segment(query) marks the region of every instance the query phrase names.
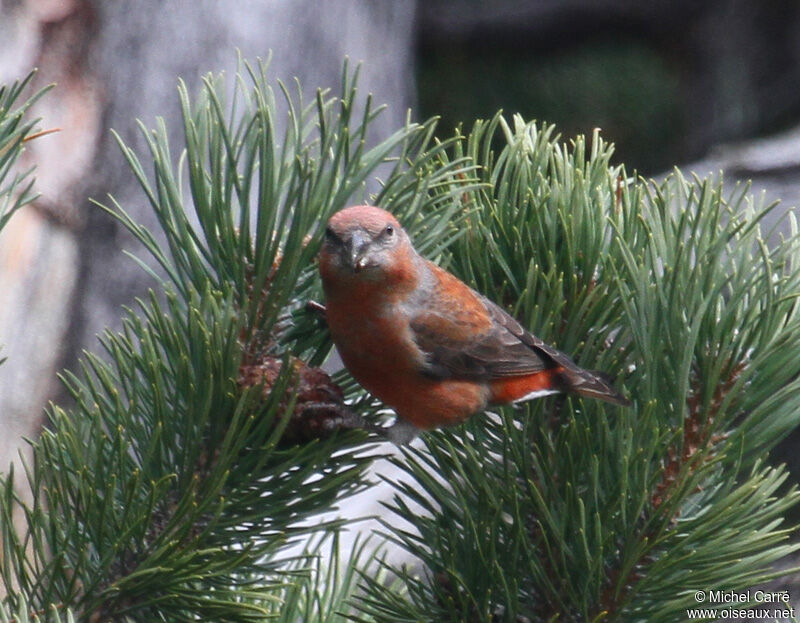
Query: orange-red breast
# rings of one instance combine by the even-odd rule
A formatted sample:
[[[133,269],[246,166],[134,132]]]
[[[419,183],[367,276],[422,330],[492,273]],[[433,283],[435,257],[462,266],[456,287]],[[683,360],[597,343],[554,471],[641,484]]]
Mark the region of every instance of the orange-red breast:
[[[363,387],[396,411],[399,417],[423,430],[458,423],[491,404],[515,403],[562,391],[594,398],[622,406],[630,403],[598,373],[582,369],[567,356],[530,333],[500,307],[467,286],[457,278],[419,255],[396,218],[378,207],[356,206],[339,211],[330,219],[318,262],[326,298],[326,316],[333,340],[347,369]]]

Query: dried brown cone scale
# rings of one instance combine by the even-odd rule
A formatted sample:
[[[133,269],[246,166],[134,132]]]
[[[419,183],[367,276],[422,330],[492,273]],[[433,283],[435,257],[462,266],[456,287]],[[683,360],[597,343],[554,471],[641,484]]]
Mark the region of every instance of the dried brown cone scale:
[[[325,438],[342,429],[363,428],[361,418],[352,413],[345,403],[342,390],[324,370],[309,365],[297,357],[289,357],[288,362],[292,369],[292,378],[286,388],[279,404],[282,411],[286,412],[294,397],[292,412],[286,415],[289,419],[282,438],[283,442],[291,444],[308,442],[314,439]],[[242,365],[239,372],[238,385],[243,388],[261,387],[263,400],[270,398],[283,369],[283,360],[273,356],[265,356],[255,363]]]

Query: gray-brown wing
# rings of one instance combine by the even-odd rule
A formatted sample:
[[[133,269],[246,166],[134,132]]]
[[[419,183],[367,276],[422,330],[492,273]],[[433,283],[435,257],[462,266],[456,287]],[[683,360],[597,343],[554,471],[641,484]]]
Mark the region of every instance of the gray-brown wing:
[[[482,306],[480,324],[473,317],[476,310],[465,310],[455,307],[451,310],[422,313],[412,320],[411,327],[417,344],[427,357],[428,365],[423,372],[437,378],[455,378],[469,380],[488,380],[534,373],[558,364],[553,362],[552,357],[537,344],[545,344],[523,329],[519,323],[495,304],[483,297],[478,297]],[[547,348],[555,353],[567,357],[554,349]]]
[[[584,369],[578,366],[569,356],[544,342],[533,334],[527,331],[509,315],[490,301],[486,301],[492,311],[493,316],[498,323],[502,322],[507,329],[540,357],[548,362],[547,367],[555,367],[559,369],[559,376],[564,388],[581,395],[598,399],[627,407],[631,402],[621,394],[612,384],[611,378],[603,372]]]
[[[516,320],[494,303],[478,295],[484,309],[478,316],[486,330],[476,331],[475,308],[464,310],[456,308],[444,313],[426,312],[413,320],[411,326],[417,345],[426,353],[428,364],[423,372],[431,377],[490,381],[494,379],[531,374],[547,369],[557,369],[564,390],[624,406],[631,404],[612,384],[604,373],[582,369],[568,356],[524,329]]]

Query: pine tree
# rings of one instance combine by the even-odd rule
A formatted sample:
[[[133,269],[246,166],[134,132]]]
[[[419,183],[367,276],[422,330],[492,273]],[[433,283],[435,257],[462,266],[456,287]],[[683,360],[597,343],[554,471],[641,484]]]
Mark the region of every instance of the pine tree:
[[[531,402],[517,412],[504,408],[497,418],[477,418],[461,428],[426,435],[424,449],[409,449],[394,463],[406,473],[390,510],[415,528],[398,532],[396,516],[386,520],[386,536],[421,561],[421,570],[395,569],[408,595],[390,595],[366,575],[369,588],[361,607],[378,621],[684,621],[699,591],[750,589],[777,575],[772,563],[798,548],[782,518],[798,496],[785,471],[763,461],[769,449],[799,422],[800,320],[795,300],[800,292],[796,221],[789,215],[791,236],[770,250],[758,222],[773,206],[756,205],[745,186],[724,194],[722,181],[687,179],[677,170],[660,184],[626,176],[624,167],[611,165],[612,148],[595,133],[589,145],[581,136],[565,146],[553,137],[553,128],[515,119],[511,128],[499,117],[475,126],[463,148],[479,169],[485,189],[469,219],[466,234],[449,247],[451,270],[491,296],[545,339],[574,354],[581,366],[619,372],[618,381],[634,399],[632,408],[611,407],[598,401],[552,398]],[[491,150],[499,132],[506,144],[497,156]]]
[[[110,199],[105,207],[140,239],[156,264],[137,258],[154,277],[154,293],[125,312],[123,331],[103,335],[101,354],[86,354],[80,370],[63,375],[74,404],[49,409],[50,425],[33,445],[33,460],[20,475],[11,471],[0,480],[2,620],[101,621],[456,621],[671,621],[682,618],[699,590],[746,589],[777,574],[772,564],[795,549],[782,517],[798,497],[784,470],[763,461],[768,450],[797,424],[800,328],[794,300],[800,290],[794,221],[791,236],[769,249],[758,223],[771,207],[756,204],[743,186],[726,195],[720,181],[687,179],[677,170],[663,183],[647,182],[610,163],[613,151],[598,135],[562,144],[551,127],[498,116],[446,141],[435,140],[435,122],[409,123],[383,142],[371,141],[368,128],[380,110],[358,95],[347,67],[338,97],[320,91],[310,104],[281,84],[278,101],[261,66],[244,65],[228,103],[224,80],[209,77],[196,101],[180,86],[186,143],[177,154],[163,125],[143,131],[149,151],[141,155],[119,142],[161,226],[160,237],[142,227]],[[383,535],[420,562],[410,569],[385,562],[364,542],[338,566],[337,523],[313,520],[368,486],[364,471],[381,447],[358,423],[383,420],[381,408],[342,371],[332,379],[318,368],[332,348],[323,321],[306,304],[321,297],[314,261],[326,219],[340,207],[367,200],[395,212],[422,251],[501,304],[534,331],[588,367],[614,372],[634,403],[630,409],[558,396],[480,416],[456,428],[428,433],[393,462],[406,473],[386,516]],[[291,557],[286,546],[310,538],[306,555]],[[14,486],[30,488],[34,502],[27,506],[14,494]],[[26,529],[16,532],[10,518],[22,511]],[[372,196],[367,189],[378,174],[383,182]],[[411,523],[413,531],[398,528],[397,516]]]
[[[379,200],[418,222],[415,231],[433,252],[447,241],[442,235],[459,205],[456,198],[474,184],[464,161],[440,164],[448,144],[433,144],[433,123],[410,124],[372,146],[368,129],[379,112],[368,98],[357,98],[353,75],[345,68],[340,97],[320,92],[310,104],[280,86],[288,118],[281,132],[275,118],[279,107],[261,66],[247,66],[230,106],[222,100],[226,85],[210,76],[196,104],[180,85],[186,141],[180,161],[174,162],[163,125],[151,132],[142,127],[150,150],[147,170],[137,155],[120,143],[162,227],[163,244],[112,202],[107,209],[140,239],[157,263],[159,289],[125,313],[123,331],[102,336],[102,354],[86,354],[79,371],[62,377],[75,406],[54,407],[21,480],[13,471],[1,480],[0,521],[3,561],[0,572],[10,610],[47,613],[49,607],[69,608],[77,620],[198,620],[252,621],[317,608],[328,618],[341,595],[325,592],[321,606],[314,594],[326,571],[313,572],[314,551],[299,561],[283,553],[302,538],[334,529],[336,522],[318,523],[309,520],[367,485],[362,472],[372,459],[363,451],[367,436],[363,430],[345,430],[340,420],[343,392],[317,365],[331,348],[318,317],[304,303],[320,295],[313,261],[327,216],[365,193],[365,183],[381,166],[386,178]],[[35,502],[28,506],[15,496],[14,485],[29,487]],[[21,510],[27,530],[15,533],[10,517]],[[293,602],[295,610],[275,605]],[[358,413],[375,411],[363,404]],[[435,215],[434,225],[421,216]]]

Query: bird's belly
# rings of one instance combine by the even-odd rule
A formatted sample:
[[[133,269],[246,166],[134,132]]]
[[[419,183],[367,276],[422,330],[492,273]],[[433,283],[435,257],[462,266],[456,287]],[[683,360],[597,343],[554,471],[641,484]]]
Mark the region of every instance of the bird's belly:
[[[364,388],[396,411],[399,416],[422,429],[428,429],[456,424],[465,420],[470,416],[486,407],[490,392],[486,384],[467,381],[430,379],[416,371],[410,371],[385,361],[384,365],[375,365],[364,367],[348,365],[348,369]]]
[[[422,377],[405,389],[395,386],[387,388],[387,397],[384,401],[394,407],[399,415],[421,429],[428,429],[457,424],[464,421],[472,415],[484,409],[487,405],[489,391],[485,384],[466,381],[450,380],[437,381]]]
[[[420,372],[425,364],[425,357],[413,340],[409,329],[392,317],[373,317],[340,324],[334,319],[328,319],[337,348],[345,366],[357,381],[373,395],[394,409],[399,415],[419,428],[426,429],[458,423],[486,406],[490,391],[486,384],[465,381],[431,379]]]
[[[399,318],[371,315],[367,317],[349,317],[343,322],[336,318],[329,318],[329,325],[335,343],[345,365],[352,374],[360,381],[362,377],[380,376],[391,371],[395,374],[420,368],[424,363],[424,356],[412,339],[409,328]]]

